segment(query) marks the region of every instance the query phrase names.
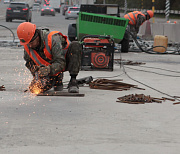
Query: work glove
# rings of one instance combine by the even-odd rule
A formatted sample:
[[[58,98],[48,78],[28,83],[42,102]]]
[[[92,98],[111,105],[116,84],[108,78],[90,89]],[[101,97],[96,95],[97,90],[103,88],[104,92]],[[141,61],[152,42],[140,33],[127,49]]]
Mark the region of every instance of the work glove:
[[[50,66],[42,66],[44,67],[39,67],[38,73],[39,77],[41,77],[48,76],[50,72]]]

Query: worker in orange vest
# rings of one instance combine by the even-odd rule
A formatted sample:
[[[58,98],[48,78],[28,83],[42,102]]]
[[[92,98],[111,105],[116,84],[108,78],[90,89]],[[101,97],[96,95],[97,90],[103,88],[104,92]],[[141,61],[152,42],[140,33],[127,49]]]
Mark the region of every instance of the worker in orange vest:
[[[147,20],[148,20],[154,16],[154,14],[152,10],[147,10],[147,11],[143,13],[139,11],[134,11],[124,15],[124,18],[129,19],[129,23],[128,23],[130,30],[131,34],[132,32],[133,34],[136,39],[137,35],[137,34],[139,31],[140,26]]]
[[[24,46],[24,58],[26,62],[25,66],[28,68],[33,76],[33,79],[29,87],[30,91],[35,93],[32,87],[35,87],[36,81],[35,83],[36,76],[40,77],[40,78],[44,79],[44,77],[48,77],[49,81],[46,87],[40,88],[42,92],[46,91],[54,87],[54,91],[59,91],[63,90],[63,85],[62,80],[64,71],[69,71],[71,77],[68,86],[68,92],[73,93],[78,93],[79,89],[76,78],[79,72],[80,68],[81,60],[82,46],[76,41],[69,43],[67,36],[63,35],[60,31],[50,31],[46,28],[42,29],[36,29],[36,25],[29,22],[23,22],[18,26],[17,30],[17,34],[20,41],[20,44]]]

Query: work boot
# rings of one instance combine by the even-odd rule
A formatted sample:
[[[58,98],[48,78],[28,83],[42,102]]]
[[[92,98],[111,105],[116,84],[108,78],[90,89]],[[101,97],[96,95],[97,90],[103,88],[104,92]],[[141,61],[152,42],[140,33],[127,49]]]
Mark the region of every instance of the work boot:
[[[77,80],[75,79],[73,79],[69,82],[68,87],[68,92],[71,93],[79,93],[79,88],[77,82]]]

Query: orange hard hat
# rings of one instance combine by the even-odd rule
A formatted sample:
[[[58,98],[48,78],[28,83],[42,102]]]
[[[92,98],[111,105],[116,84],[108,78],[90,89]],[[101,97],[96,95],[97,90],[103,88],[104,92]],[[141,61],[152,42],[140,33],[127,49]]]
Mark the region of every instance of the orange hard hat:
[[[35,33],[36,27],[36,25],[29,22],[24,22],[20,24],[17,29],[17,34],[20,41],[21,46],[22,45],[26,45],[30,42],[33,37]]]
[[[154,14],[152,10],[147,10],[147,15],[151,16],[150,17],[151,19],[154,15]]]

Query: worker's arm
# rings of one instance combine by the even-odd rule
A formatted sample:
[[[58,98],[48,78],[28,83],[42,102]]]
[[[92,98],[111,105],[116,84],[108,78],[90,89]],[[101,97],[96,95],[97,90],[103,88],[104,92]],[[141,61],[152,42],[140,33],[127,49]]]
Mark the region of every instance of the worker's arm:
[[[53,35],[52,40],[52,61],[50,63],[53,65],[50,65],[50,75],[52,75],[62,71],[65,69],[66,65],[65,53],[62,49],[62,44],[63,40],[62,36],[61,36],[57,34],[55,35]]]
[[[30,71],[33,76],[35,76],[35,72],[39,69],[38,68],[34,62],[30,57],[24,49],[24,60],[26,61],[25,65]]]
[[[144,23],[146,19],[145,18],[143,15],[139,14],[137,17],[137,20],[135,28],[137,33],[139,32],[139,29],[140,27],[143,23],[143,21]]]

